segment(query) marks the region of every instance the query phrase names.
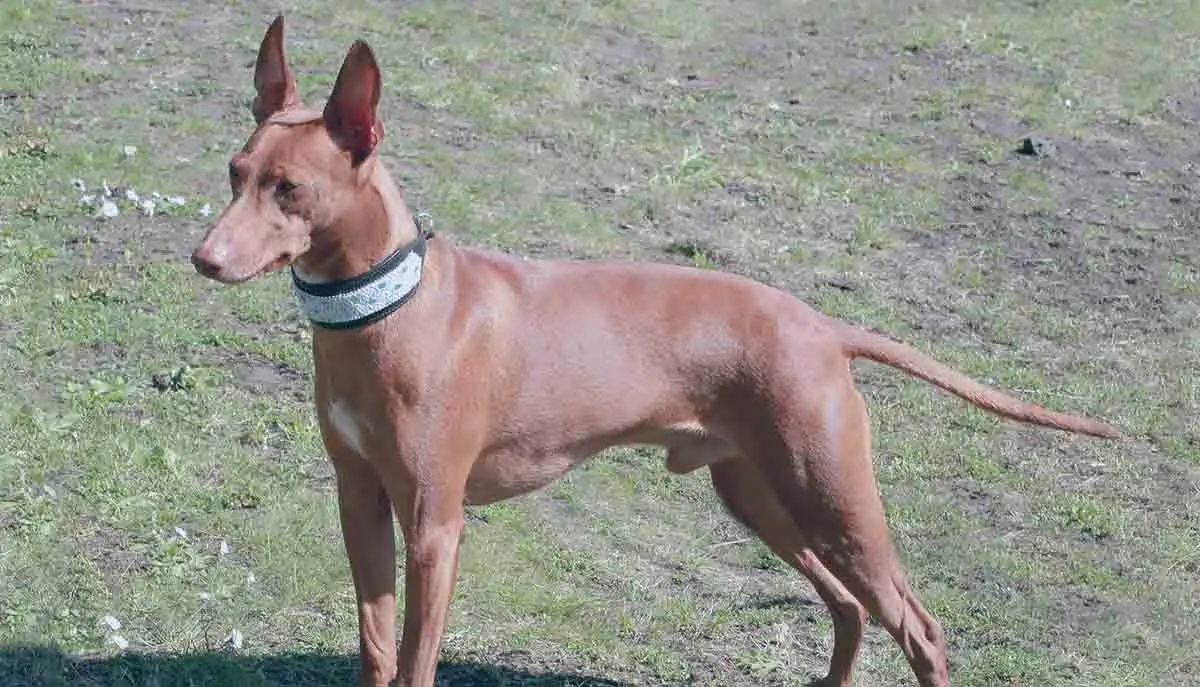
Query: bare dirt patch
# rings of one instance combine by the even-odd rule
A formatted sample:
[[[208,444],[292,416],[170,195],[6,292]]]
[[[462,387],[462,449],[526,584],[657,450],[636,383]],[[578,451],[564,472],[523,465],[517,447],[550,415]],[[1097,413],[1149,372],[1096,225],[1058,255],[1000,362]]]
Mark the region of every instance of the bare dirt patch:
[[[127,583],[129,576],[149,571],[151,561],[145,552],[139,550],[134,546],[127,533],[100,526],[91,533],[83,537],[80,545],[83,552],[96,567],[109,589],[115,590]]]
[[[238,386],[252,393],[262,395],[287,395],[300,400],[306,400],[308,374],[285,363],[271,359],[261,355],[232,350],[221,350],[216,352],[216,360],[232,371]]]

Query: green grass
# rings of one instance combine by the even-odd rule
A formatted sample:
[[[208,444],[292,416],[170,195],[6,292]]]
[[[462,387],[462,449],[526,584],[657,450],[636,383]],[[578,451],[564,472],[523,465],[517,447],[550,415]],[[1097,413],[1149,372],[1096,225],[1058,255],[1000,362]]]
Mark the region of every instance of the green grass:
[[[855,366],[875,424],[876,467],[894,535],[918,592],[947,629],[955,685],[1188,685],[1200,671],[1200,548],[1200,325],[1195,195],[1185,170],[1198,152],[1187,114],[1197,69],[1197,16],[1188,2],[925,3],[919,12],[881,3],[803,5],[604,1],[459,5],[432,0],[401,7],[286,5],[290,54],[306,99],[319,105],[351,40],[367,37],[384,66],[385,159],[415,205],[461,242],[524,253],[661,260],[745,272],[793,292],[826,312],[900,337],[977,377],[1052,407],[1099,415],[1125,428],[1131,439],[1110,444],[1010,425],[876,365]],[[0,683],[40,685],[228,684],[237,686],[347,684],[354,670],[355,610],[328,468],[311,409],[309,337],[280,276],[223,289],[196,277],[185,258],[205,228],[199,208],[225,201],[224,165],[249,132],[250,62],[276,6],[242,1],[210,6],[0,0],[0,541]],[[808,585],[723,516],[704,475],[668,476],[654,451],[613,451],[538,494],[472,511],[443,659],[452,685],[803,684],[824,673],[831,641],[829,620]],[[183,205],[99,220],[72,180],[185,198]],[[872,626],[857,673],[861,684],[912,684],[892,639]],[[1044,159],[1012,153],[1026,134],[1055,143]]]

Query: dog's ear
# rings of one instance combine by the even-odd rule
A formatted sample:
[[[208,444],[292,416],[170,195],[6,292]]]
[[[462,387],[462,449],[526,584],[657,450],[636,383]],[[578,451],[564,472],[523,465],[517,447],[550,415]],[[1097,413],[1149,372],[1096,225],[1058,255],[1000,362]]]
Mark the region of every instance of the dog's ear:
[[[359,39],[351,47],[341,67],[331,94],[323,112],[325,126],[335,143],[350,154],[353,166],[358,166],[372,153],[382,138],[383,132],[382,124],[377,115],[377,107],[381,93],[381,74],[370,47]]]
[[[261,123],[275,113],[298,103],[294,78],[285,58],[283,43],[284,17],[281,13],[272,23],[266,31],[259,50],[254,73],[254,86],[257,93],[252,105],[252,112],[257,123]]]

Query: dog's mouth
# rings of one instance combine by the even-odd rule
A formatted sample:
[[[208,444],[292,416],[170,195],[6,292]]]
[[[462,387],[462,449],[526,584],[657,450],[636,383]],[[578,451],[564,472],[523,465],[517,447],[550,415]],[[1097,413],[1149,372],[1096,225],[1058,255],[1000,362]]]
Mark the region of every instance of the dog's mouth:
[[[293,263],[296,257],[290,252],[279,255],[256,270],[244,273],[234,273],[209,265],[194,261],[197,271],[203,276],[225,285],[234,285],[243,284],[268,274],[279,271]]]
[[[225,282],[231,284],[244,283],[258,278],[263,276],[277,272],[291,265],[294,261],[295,257],[291,252],[284,253],[269,261],[259,269],[245,277],[238,279]]]
[[[284,253],[269,262],[253,276],[255,277],[276,272],[294,263],[295,257],[292,253]]]

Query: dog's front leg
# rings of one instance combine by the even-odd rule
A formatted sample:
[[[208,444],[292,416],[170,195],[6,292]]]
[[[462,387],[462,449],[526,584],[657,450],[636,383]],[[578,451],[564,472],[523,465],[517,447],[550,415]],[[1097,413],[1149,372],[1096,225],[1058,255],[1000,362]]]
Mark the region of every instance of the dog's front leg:
[[[419,489],[411,510],[406,516],[399,513],[405,540],[406,560],[404,625],[400,653],[399,683],[400,687],[433,687],[440,647],[456,577],[460,537],[463,525],[463,493],[461,489]]]
[[[384,488],[372,465],[355,456],[348,460],[334,462],[337,481],[342,531],[357,597],[360,643],[360,666],[359,683],[364,687],[386,687],[397,672],[395,625],[395,545],[392,507]]]

